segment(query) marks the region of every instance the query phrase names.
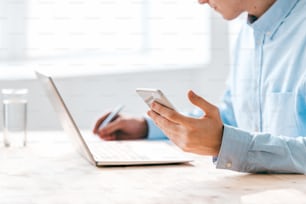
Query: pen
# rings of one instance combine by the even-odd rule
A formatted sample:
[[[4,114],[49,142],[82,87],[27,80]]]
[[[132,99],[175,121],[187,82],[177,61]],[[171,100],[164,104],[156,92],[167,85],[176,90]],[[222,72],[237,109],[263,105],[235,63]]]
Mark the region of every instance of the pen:
[[[124,107],[124,105],[119,105],[115,107],[107,117],[101,124],[99,127],[99,128],[103,128],[113,120],[119,113]]]

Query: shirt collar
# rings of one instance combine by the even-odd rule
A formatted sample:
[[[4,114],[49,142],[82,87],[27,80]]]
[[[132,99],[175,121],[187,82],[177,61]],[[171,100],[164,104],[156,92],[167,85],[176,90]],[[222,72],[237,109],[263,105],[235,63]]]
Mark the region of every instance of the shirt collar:
[[[287,17],[294,7],[299,0],[276,0],[275,2],[261,17],[257,19],[256,17],[249,15],[248,18],[248,23],[253,29],[258,31],[260,32],[269,33],[272,35],[276,32],[278,28],[286,17]]]

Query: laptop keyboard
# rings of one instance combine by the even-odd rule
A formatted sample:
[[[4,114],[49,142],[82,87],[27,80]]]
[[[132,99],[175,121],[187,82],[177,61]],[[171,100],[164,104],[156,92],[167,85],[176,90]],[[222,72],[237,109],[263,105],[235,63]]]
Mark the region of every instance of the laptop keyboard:
[[[182,152],[176,148],[164,142],[132,142],[126,141],[122,142],[118,141],[109,141],[111,142],[106,142],[92,143],[88,144],[90,149],[94,156],[97,161],[138,161],[155,160],[159,160],[161,161],[166,160],[170,160],[180,158],[182,158]]]
[[[94,156],[97,161],[106,161],[110,160],[119,161],[136,161],[134,160],[140,161],[144,161],[149,159],[148,157],[144,155],[140,155],[139,153],[134,151],[129,145],[125,145],[118,143],[108,142],[105,142],[97,144],[91,145],[90,144],[90,148]]]

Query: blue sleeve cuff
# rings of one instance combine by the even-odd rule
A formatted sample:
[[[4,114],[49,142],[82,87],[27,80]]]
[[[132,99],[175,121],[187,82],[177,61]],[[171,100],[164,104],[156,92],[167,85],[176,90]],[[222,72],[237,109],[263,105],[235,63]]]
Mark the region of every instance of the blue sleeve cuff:
[[[150,118],[145,117],[146,123],[147,121],[148,128],[148,132],[147,139],[152,140],[163,140],[167,139],[167,138],[164,133],[160,130]]]
[[[224,125],[224,130],[223,134],[222,143],[216,164],[216,168],[233,170],[236,171],[246,171],[246,161],[249,148],[250,145],[252,140],[252,136],[247,132],[241,130],[231,126]]]

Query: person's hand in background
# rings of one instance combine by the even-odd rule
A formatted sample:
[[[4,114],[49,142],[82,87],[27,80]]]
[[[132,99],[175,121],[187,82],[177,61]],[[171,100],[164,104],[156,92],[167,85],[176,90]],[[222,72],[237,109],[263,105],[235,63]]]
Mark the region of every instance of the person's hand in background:
[[[104,127],[100,129],[100,126],[110,113],[110,112],[105,114],[100,118],[98,119],[93,130],[94,134],[98,135],[101,139],[108,140],[126,140],[145,139],[147,136],[148,129],[146,121],[144,118],[140,118],[132,117],[120,114],[119,114],[108,124]]]

